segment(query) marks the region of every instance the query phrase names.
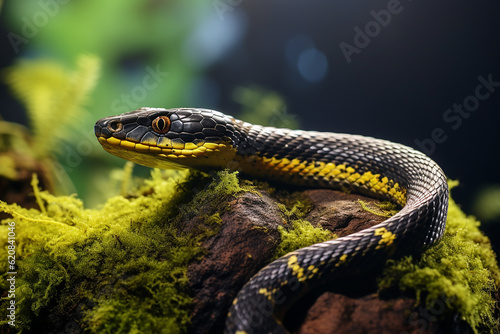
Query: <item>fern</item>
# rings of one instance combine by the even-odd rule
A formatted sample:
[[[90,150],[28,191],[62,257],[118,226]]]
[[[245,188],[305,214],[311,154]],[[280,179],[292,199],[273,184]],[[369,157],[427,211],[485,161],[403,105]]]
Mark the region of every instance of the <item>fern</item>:
[[[44,157],[57,149],[59,141],[67,136],[72,124],[77,124],[76,120],[84,116],[85,110],[81,107],[86,101],[89,94],[97,82],[100,66],[100,61],[96,56],[84,55],[79,57],[76,70],[68,71],[59,64],[49,60],[22,61],[6,70],[5,75],[5,81],[15,96],[25,105],[28,115],[33,136],[33,155],[37,157]]]

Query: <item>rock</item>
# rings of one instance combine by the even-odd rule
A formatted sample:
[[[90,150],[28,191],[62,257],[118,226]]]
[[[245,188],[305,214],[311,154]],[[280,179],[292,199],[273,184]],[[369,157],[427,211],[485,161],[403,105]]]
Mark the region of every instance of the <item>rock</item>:
[[[227,311],[236,294],[251,277],[269,262],[280,239],[278,226],[289,226],[282,216],[277,200],[261,189],[261,196],[251,192],[245,193],[229,204],[230,208],[221,215],[222,222],[218,233],[203,243],[207,251],[202,260],[191,265],[189,269],[190,284],[194,297],[191,333],[215,333],[222,332]],[[299,330],[300,333],[393,333],[397,331],[413,333],[408,320],[409,315],[415,306],[415,299],[405,298],[384,300],[379,298],[372,280],[363,296],[349,297],[343,294],[326,292],[320,296],[309,310],[306,316]],[[314,225],[320,225],[341,237],[374,225],[386,219],[365,210],[359,200],[376,209],[375,205],[378,201],[367,197],[324,189],[306,190],[300,193],[309,199],[313,208],[304,218]]]
[[[320,225],[324,228],[334,232],[339,237],[345,236],[372,226],[386,219],[386,218],[376,215],[363,209],[359,201],[360,200],[370,205],[380,202],[374,199],[359,195],[343,193],[343,192],[326,189],[305,190],[303,194],[308,197],[312,203],[314,209],[304,218],[314,225]]]
[[[91,223],[95,234],[86,235],[89,229],[81,227],[81,235],[74,243],[66,244],[66,238],[58,237],[71,254],[79,247],[78,257],[65,263],[73,274],[58,290],[51,302],[31,313],[33,304],[26,304],[19,317],[24,321],[24,330],[44,328],[51,333],[66,331],[100,332],[106,327],[128,332],[130,328],[140,328],[145,332],[159,332],[166,320],[177,325],[179,330],[190,322],[189,333],[222,333],[227,312],[238,291],[257,272],[276,257],[276,250],[282,246],[282,229],[288,230],[297,225],[295,219],[300,218],[328,229],[340,237],[368,227],[386,219],[371,212],[377,212],[376,200],[357,195],[328,190],[306,190],[288,194],[237,179],[236,175],[220,172],[211,183],[207,178],[194,177],[174,188],[177,196],[166,201],[177,181],[172,179],[166,186],[160,173],[153,175],[151,184],[156,186],[128,200],[120,196],[110,199],[104,212],[82,210],[80,201],[72,197],[61,198],[44,193],[45,201],[58,203],[57,210],[48,211],[51,219],[75,222],[73,226],[86,226]],[[404,259],[381,275],[369,272],[341,282],[337,281],[309,295],[288,313],[284,321],[287,328],[297,333],[472,333],[471,323],[476,333],[496,333],[498,315],[493,306],[498,299],[496,281],[500,274],[487,238],[478,230],[479,223],[464,214],[451,200],[447,231],[441,243],[425,252],[420,259]],[[53,282],[50,276],[67,252],[62,246],[55,257],[47,252],[43,242],[34,243],[41,250],[23,258],[26,273],[39,272],[45,275],[25,277],[23,288],[28,287],[29,296],[43,296]],[[155,242],[157,246],[147,251],[153,260],[179,264],[174,282],[169,280],[170,271],[154,265],[144,268],[143,261],[145,239]],[[47,223],[47,214],[17,207],[21,214]],[[106,263],[88,274],[87,266],[80,266],[81,261]],[[43,225],[22,221],[18,223],[38,232]],[[384,290],[377,295],[376,277],[385,279]],[[420,294],[422,303],[427,301],[428,310],[417,304],[411,293]],[[405,278],[416,273],[420,276],[405,287]],[[128,211],[131,204],[153,209]],[[199,191],[200,180],[208,182],[204,190]],[[150,282],[153,289],[150,294],[143,291]],[[169,290],[161,290],[162,283],[169,284]],[[124,265],[127,271],[112,271]],[[294,205],[297,199],[308,205]],[[453,291],[439,297],[446,288]],[[126,209],[127,214],[113,215]],[[98,246],[88,249],[81,244]],[[164,224],[166,234],[157,224]],[[177,249],[176,257],[168,256]],[[149,225],[145,224],[144,214],[149,220]],[[53,235],[49,232],[45,236],[48,240]],[[406,296],[399,289],[408,291]]]
[[[415,307],[415,300],[408,298],[389,299],[389,300],[382,299],[375,293],[358,298],[328,292],[321,295],[310,309],[298,333],[303,334],[358,333],[377,333],[381,334],[406,333],[436,333],[438,326],[435,322],[427,321],[416,312],[412,311]]]
[[[201,261],[193,264],[189,267],[190,287],[194,294],[194,308],[191,321],[192,333],[211,333],[222,332],[226,315],[230,305],[239,290],[256,272],[270,261],[275,247],[280,239],[278,228],[283,223],[279,209],[275,201],[264,191],[261,196],[251,192],[246,192],[230,204],[230,209],[221,216],[222,222],[218,233],[204,242],[207,253]]]

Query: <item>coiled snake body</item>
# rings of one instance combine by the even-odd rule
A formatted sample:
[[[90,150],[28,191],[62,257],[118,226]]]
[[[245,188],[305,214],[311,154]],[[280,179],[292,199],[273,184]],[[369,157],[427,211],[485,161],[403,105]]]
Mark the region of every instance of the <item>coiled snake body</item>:
[[[281,129],[250,124],[213,110],[185,108],[174,109],[142,108],[136,111],[100,119],[95,126],[95,133],[103,148],[115,155],[142,165],[161,168],[192,168],[204,171],[216,168],[238,170],[247,175],[291,184],[346,189],[387,199],[400,205],[402,209],[392,217],[374,226],[347,236],[317,244],[291,252],[263,268],[240,290],[231,307],[226,322],[226,333],[286,333],[280,321],[289,307],[314,286],[359,273],[374,265],[383,265],[390,254],[415,254],[440,239],[444,231],[448,202],[448,190],[446,178],[439,166],[425,155],[408,147],[387,141],[355,135]]]

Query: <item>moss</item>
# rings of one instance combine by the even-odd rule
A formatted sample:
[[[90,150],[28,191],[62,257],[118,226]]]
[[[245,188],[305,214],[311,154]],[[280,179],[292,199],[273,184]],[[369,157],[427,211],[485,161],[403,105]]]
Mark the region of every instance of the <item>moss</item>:
[[[311,208],[311,204],[296,198],[294,202],[290,202],[290,198],[294,198],[293,193],[292,196],[283,201],[289,205],[282,204],[278,204],[283,216],[285,222],[292,224],[288,229],[281,226],[278,227],[281,237],[281,241],[276,250],[274,258],[278,258],[297,249],[309,246],[316,243],[336,238],[337,236],[330,231],[322,228],[323,227],[316,227],[306,220],[302,219]]]
[[[151,177],[126,197],[120,196],[112,197],[99,209],[85,209],[81,201],[73,196],[54,196],[45,191],[39,191],[35,178],[34,192],[42,210],[25,209],[15,205],[0,204],[0,209],[12,214],[14,218],[3,221],[0,227],[0,245],[6,246],[7,222],[12,221],[16,222],[16,262],[18,274],[16,281],[16,328],[22,332],[41,322],[46,314],[57,314],[61,319],[82,321],[82,327],[90,332],[107,333],[177,333],[186,331],[192,302],[188,289],[187,265],[204,254],[200,244],[201,240],[214,233],[220,224],[220,213],[228,201],[228,197],[242,191],[236,173],[221,172],[214,175],[215,180],[185,172],[160,171],[154,170]],[[190,216],[195,217],[204,216],[204,227],[194,233],[180,233],[176,224]],[[9,300],[5,298],[1,302],[1,324],[6,324],[6,306]],[[7,274],[3,274],[0,289],[7,290]],[[1,252],[0,259],[1,263],[7,263],[6,252]],[[202,213],[199,208],[208,206],[212,209]]]
[[[358,202],[364,210],[378,216],[389,218],[390,217],[397,213],[398,211],[395,204],[388,202],[372,203],[368,203],[364,201],[358,199]]]
[[[463,320],[470,324],[476,333],[493,333],[498,331],[498,321],[494,316],[496,302],[494,296],[500,284],[500,272],[488,238],[479,229],[480,223],[473,217],[465,215],[451,198],[450,201],[446,230],[442,242],[424,252],[418,259],[406,257],[396,262],[392,260],[379,279],[379,286],[381,290],[395,287],[404,291],[414,291],[418,300],[432,310],[437,299],[447,305],[448,311],[433,312],[437,316],[459,312]],[[314,226],[302,219],[309,208],[307,204],[296,200],[280,206],[285,221],[292,223],[290,228],[279,228],[282,240],[276,252],[276,258],[294,250],[335,237],[331,232]],[[389,203],[380,203],[377,208],[367,207],[366,203],[360,203],[365,210],[388,217],[394,213],[394,206]],[[450,188],[457,184],[451,181]],[[281,198],[282,203],[287,201]]]
[[[16,328],[23,332],[46,319],[47,314],[56,314],[62,319],[79,321],[84,330],[93,333],[183,333],[187,328],[192,302],[188,289],[187,266],[204,254],[200,244],[203,239],[217,232],[221,221],[220,214],[227,209],[231,198],[244,191],[256,191],[250,183],[238,180],[237,173],[219,172],[209,177],[187,172],[153,170],[150,178],[128,191],[126,196],[113,196],[99,209],[85,209],[81,201],[73,196],[54,196],[45,191],[39,191],[35,178],[33,184],[34,192],[41,210],[29,209],[0,202],[0,209],[12,214],[15,218],[3,221],[0,227],[0,245],[3,249],[7,243],[7,221],[16,222],[16,263],[19,274],[16,278]],[[430,306],[434,300],[443,298],[449,309],[457,312],[478,332],[494,332],[499,324],[493,315],[495,302],[492,296],[500,281],[500,273],[488,239],[478,230],[479,222],[463,213],[455,203],[451,200],[445,234],[442,241],[417,259],[407,257],[391,264],[380,279],[379,285],[382,290],[396,287],[402,290],[414,292],[418,300]],[[303,218],[310,208],[309,202],[293,195],[280,198],[283,221],[291,227],[280,229],[282,241],[276,253],[276,257],[299,248],[335,237],[330,231],[314,227]],[[194,218],[203,220],[196,231],[183,232],[179,224]],[[5,324],[7,299],[3,298],[0,303],[0,324]],[[2,274],[0,288],[7,291],[7,274]],[[130,173],[123,173],[123,184],[130,184]],[[7,263],[6,252],[0,252],[0,263]]]
[[[336,235],[331,232],[320,227],[315,227],[306,220],[299,219],[292,221],[291,229],[286,229],[280,226],[278,228],[281,235],[281,242],[277,248],[275,258],[278,258],[292,251],[318,243],[336,238]]]
[[[184,191],[174,198],[169,203],[172,212],[177,214],[177,221],[182,222],[201,215],[205,217],[213,214],[206,212],[200,212],[200,208],[204,206],[203,203],[211,203],[210,207],[216,208],[220,211],[229,208],[228,198],[243,191],[254,191],[253,186],[247,181],[239,181],[237,172],[230,172],[225,170],[214,173],[210,176],[195,174],[190,175],[183,184],[179,186]]]
[[[488,238],[478,229],[480,224],[473,216],[466,216],[454,201],[450,199],[446,230],[441,242],[427,250],[417,259],[410,257],[406,257],[390,264],[381,277],[379,283],[381,289],[396,287],[404,291],[413,291],[416,295],[418,302],[422,302],[430,309],[438,299],[445,302],[450,311],[458,312],[465,321],[474,329],[475,333],[492,333],[498,331],[498,321],[494,316],[496,302],[493,295],[497,291],[500,281],[500,272]],[[450,189],[454,186],[456,182],[450,182]]]

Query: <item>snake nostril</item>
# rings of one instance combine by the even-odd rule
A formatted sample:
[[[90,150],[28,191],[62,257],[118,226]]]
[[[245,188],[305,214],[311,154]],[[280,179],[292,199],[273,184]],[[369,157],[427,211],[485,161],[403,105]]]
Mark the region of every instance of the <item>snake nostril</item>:
[[[111,120],[107,125],[107,129],[112,132],[116,132],[120,131],[123,127],[122,123],[118,121],[114,120]]]

